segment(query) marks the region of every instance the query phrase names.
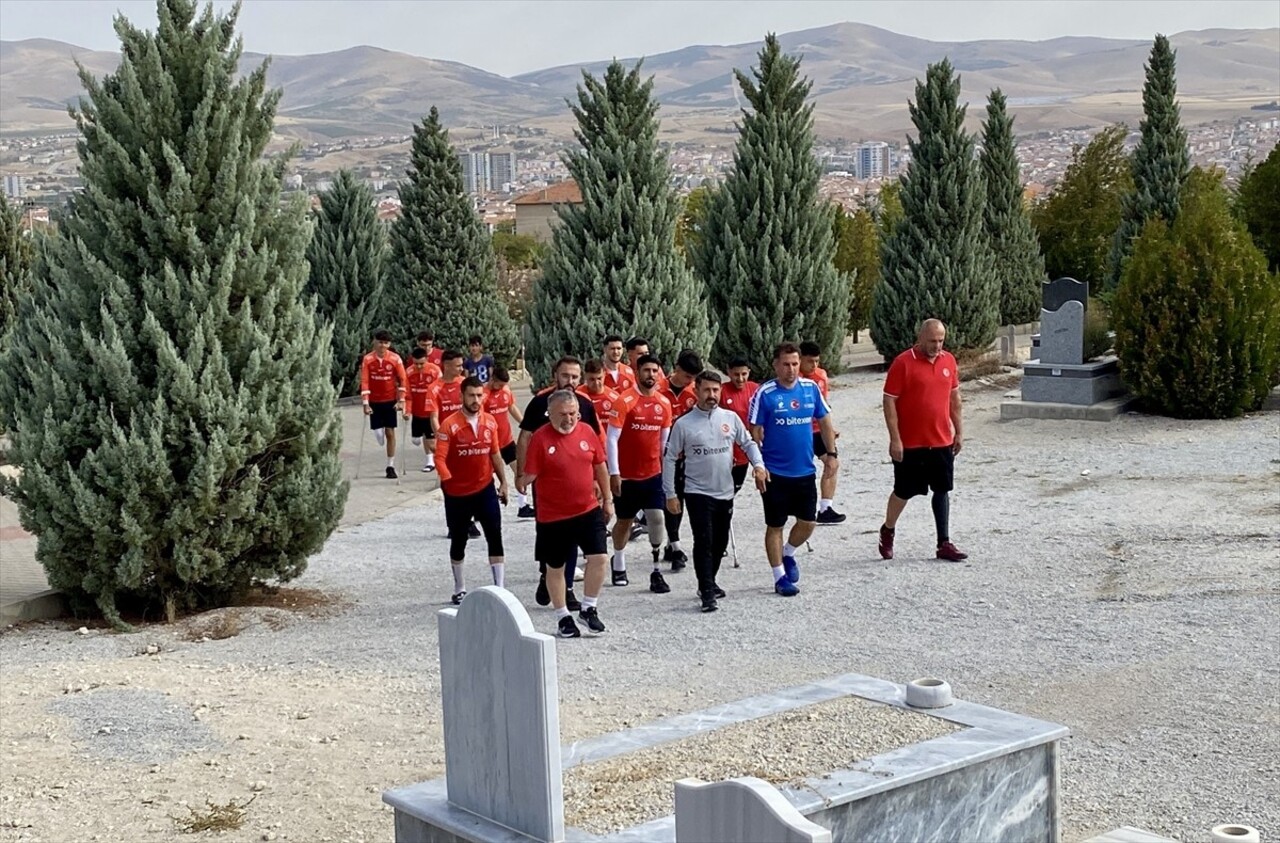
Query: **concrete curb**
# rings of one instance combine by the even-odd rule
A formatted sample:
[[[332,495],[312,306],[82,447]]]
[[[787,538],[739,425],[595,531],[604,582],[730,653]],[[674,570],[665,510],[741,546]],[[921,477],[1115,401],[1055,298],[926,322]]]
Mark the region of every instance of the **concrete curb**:
[[[0,606],[0,627],[5,627],[24,621],[52,619],[65,616],[68,612],[64,597],[60,591],[50,589],[45,591],[30,595]]]

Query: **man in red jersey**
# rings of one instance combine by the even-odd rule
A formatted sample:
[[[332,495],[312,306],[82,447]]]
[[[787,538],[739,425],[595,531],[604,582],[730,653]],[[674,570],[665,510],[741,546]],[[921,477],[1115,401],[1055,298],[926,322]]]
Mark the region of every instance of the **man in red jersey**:
[[[539,494],[536,517],[535,555],[553,570],[563,567],[567,559],[580,548],[586,559],[586,575],[579,616],[595,634],[606,630],[598,615],[597,604],[603,582],[607,548],[605,522],[614,513],[604,450],[597,431],[580,421],[579,397],[570,389],[555,391],[547,400],[549,423],[543,425],[531,436],[526,451],[523,471],[517,481],[517,488],[523,492],[531,482],[539,482],[544,489],[555,489],[554,494]],[[573,639],[581,634],[566,605],[565,578],[552,575],[545,581],[558,618],[558,635]]]
[[[626,350],[622,337],[614,333],[604,338],[602,359],[604,374],[604,384],[620,393],[624,393],[635,385],[635,372],[629,364],[621,362]]]
[[[425,460],[422,472],[435,471],[433,415],[436,411],[436,386],[441,375],[440,369],[427,360],[427,353],[422,347],[415,347],[411,353],[411,364],[407,370],[409,401],[405,409],[405,418],[410,420],[413,445],[420,445],[424,448]]]
[[[401,359],[398,354],[390,350],[391,338],[389,332],[380,330],[374,334],[372,351],[363,357],[361,365],[361,392],[364,414],[370,418],[370,426],[380,446],[385,444],[387,457],[386,478],[396,480],[397,474],[395,468],[397,413],[403,410],[407,384],[407,376]]]
[[[898,355],[891,365],[885,381],[883,407],[890,440],[889,451],[894,468],[894,487],[887,504],[886,517],[879,534],[879,552],[884,559],[893,559],[896,523],[909,498],[933,491],[932,506],[937,533],[936,558],[948,561],[962,561],[967,558],[949,539],[949,492],[953,487],[954,458],[962,448],[962,408],[956,359],[943,348],[946,331],[941,320],[927,319],[921,325],[916,345]]]
[[[521,412],[515,404],[514,396],[509,386],[510,376],[508,370],[499,365],[494,365],[484,395],[484,411],[493,416],[498,426],[501,461],[508,466],[513,466],[516,459],[516,446],[511,424],[512,417],[518,425],[523,419]],[[522,507],[528,503],[525,494],[518,494],[518,502]]]
[[[435,346],[435,336],[433,332],[429,331],[421,331],[417,337],[417,346],[427,351],[427,360],[439,369],[442,365],[442,349]]]
[[[602,360],[592,359],[584,364],[583,384],[576,389],[577,393],[586,396],[592,403],[600,429],[602,444],[607,438],[607,433],[610,428],[620,427],[622,416],[625,412],[629,389],[625,393],[613,389],[606,385],[607,369]]]
[[[828,373],[820,366],[821,348],[815,341],[800,342],[800,375],[815,382],[823,398],[829,400],[829,382]],[[821,525],[830,525],[844,522],[847,516],[836,511],[832,506],[837,484],[837,475],[824,473],[820,480],[820,497],[816,524]],[[812,428],[814,457],[820,460],[826,453],[819,422],[815,421]]]
[[[728,361],[726,368],[730,380],[722,385],[720,402],[720,406],[737,414],[742,420],[744,424],[748,424],[749,407],[751,400],[758,388],[758,384],[750,380],[751,371],[749,362],[744,355],[736,355]],[[749,465],[746,454],[735,444],[734,450],[732,474],[734,493],[738,492],[744,484]]]
[[[496,420],[482,409],[485,387],[476,377],[468,377],[462,384],[462,409],[444,419],[436,437],[436,456],[450,541],[450,560],[454,583],[453,604],[460,604],[466,595],[463,573],[463,562],[469,531],[474,523],[480,523],[486,540],[492,577],[495,585],[504,587],[504,551],[502,542],[500,505],[507,502],[507,481],[498,446],[499,429]],[[494,473],[500,478],[500,486],[495,490]]]
[[[698,402],[695,384],[695,379],[705,368],[699,355],[691,349],[684,349],[678,355],[675,366],[665,384],[658,384],[658,392],[670,402],[674,418],[678,418],[693,409]],[[666,508],[664,499],[660,504],[663,513],[668,544],[663,552],[663,561],[670,562],[673,573],[686,567],[689,558],[680,547],[680,529],[683,518],[683,510],[675,514]],[[683,503],[684,493],[684,464],[682,459],[676,463],[675,486],[678,498]]]
[[[662,487],[662,456],[674,417],[670,401],[656,391],[656,379],[661,367],[657,357],[646,355],[638,359],[637,386],[628,393],[626,408],[619,427],[610,427],[606,448],[612,492],[617,502],[617,521],[613,528],[612,585],[628,586],[625,553],[635,516],[643,510],[649,535],[653,564],[649,589],[656,594],[670,592],[659,566],[659,552],[662,544],[664,499]]]
[[[433,418],[434,425],[438,429],[441,420],[462,409],[463,357],[461,352],[448,350],[442,353],[442,375],[437,384],[436,402],[437,410]]]

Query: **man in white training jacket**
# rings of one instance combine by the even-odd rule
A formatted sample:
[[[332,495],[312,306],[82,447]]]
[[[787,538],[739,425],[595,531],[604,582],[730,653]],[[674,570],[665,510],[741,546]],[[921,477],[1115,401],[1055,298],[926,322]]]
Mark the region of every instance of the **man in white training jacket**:
[[[738,445],[746,454],[753,469],[757,487],[763,489],[769,478],[759,449],[737,413],[719,407],[722,378],[717,372],[707,370],[696,376],[697,405],[673,424],[664,456],[662,477],[667,509],[674,514],[682,510],[675,488],[676,462],[683,455],[685,466],[685,495],[693,538],[693,558],[703,613],[718,609],[717,599],[726,596],[716,583],[720,562],[728,545],[734,498],[733,463],[733,445]]]

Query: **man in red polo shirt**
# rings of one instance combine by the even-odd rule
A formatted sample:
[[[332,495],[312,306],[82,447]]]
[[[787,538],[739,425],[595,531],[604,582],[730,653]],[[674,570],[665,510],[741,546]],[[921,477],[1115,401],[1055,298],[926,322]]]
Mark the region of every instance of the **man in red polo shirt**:
[[[363,357],[361,365],[361,392],[364,414],[370,418],[370,426],[379,444],[385,444],[387,459],[386,476],[390,479],[397,479],[395,467],[397,411],[403,411],[407,382],[407,378],[401,357],[390,349],[392,336],[384,329],[374,334],[372,351]]]
[[[469,532],[474,522],[479,523],[485,536],[493,581],[498,587],[504,587],[504,553],[501,531],[501,505],[507,501],[507,481],[498,446],[499,432],[496,420],[481,408],[485,387],[475,376],[462,381],[462,409],[445,418],[436,434],[436,458],[450,540],[450,560],[454,582],[453,604],[460,604],[466,594],[462,566]],[[495,491],[494,474],[500,478],[500,486]]]
[[[555,493],[539,493],[536,517],[535,556],[551,569],[560,569],[579,548],[586,558],[586,574],[579,616],[595,634],[606,630],[597,613],[597,603],[603,583],[607,549],[605,522],[614,514],[605,454],[597,430],[580,422],[579,397],[570,389],[557,390],[547,398],[548,423],[541,426],[529,439],[522,472],[517,481],[517,490],[524,492],[531,482],[539,482],[542,489],[553,489]],[[573,638],[582,635],[566,606],[565,577],[551,576],[545,579],[551,602],[557,614],[559,637]]]
[[[722,385],[720,406],[737,414],[745,425],[749,425],[749,407],[759,385],[750,380],[751,371],[749,362],[744,355],[736,355],[727,362],[726,371],[730,381]],[[748,459],[742,449],[735,445],[733,452],[733,461],[732,476],[735,496],[744,483],[749,466]]]
[[[949,493],[953,486],[954,458],[962,449],[962,407],[956,361],[943,347],[946,331],[941,320],[927,319],[922,323],[916,345],[897,356],[891,365],[885,382],[883,408],[890,441],[889,451],[894,467],[894,489],[888,500],[885,522],[879,530],[879,552],[884,559],[893,559],[896,524],[909,498],[933,491],[932,506],[937,532],[937,559],[957,562],[968,558],[949,539]]]

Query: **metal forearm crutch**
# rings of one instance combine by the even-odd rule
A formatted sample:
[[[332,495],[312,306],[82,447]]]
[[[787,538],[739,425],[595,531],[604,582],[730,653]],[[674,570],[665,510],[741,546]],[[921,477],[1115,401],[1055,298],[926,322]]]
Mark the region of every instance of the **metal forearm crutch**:
[[[735,569],[740,567],[736,547],[736,537],[731,520],[730,522],[730,538],[731,550],[733,558],[733,566]]]

